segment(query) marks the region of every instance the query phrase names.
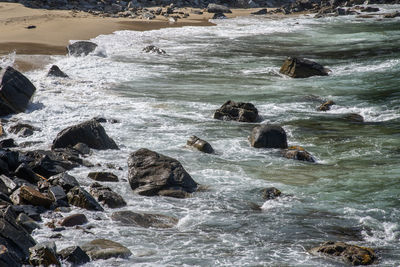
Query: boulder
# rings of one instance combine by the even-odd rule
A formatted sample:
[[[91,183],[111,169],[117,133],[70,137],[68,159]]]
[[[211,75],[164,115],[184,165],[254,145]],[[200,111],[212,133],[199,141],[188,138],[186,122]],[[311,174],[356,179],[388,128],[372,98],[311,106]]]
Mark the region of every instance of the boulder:
[[[119,243],[110,240],[104,239],[96,239],[92,241],[85,244],[81,246],[82,250],[87,253],[92,260],[104,259],[115,258],[127,258],[132,255],[131,251],[127,248]]]
[[[47,242],[39,244],[38,244],[30,248],[29,247],[30,254],[29,259],[29,263],[35,266],[51,266],[49,265],[61,266],[61,265],[57,257],[56,250],[56,246],[54,242]]]
[[[63,188],[61,186],[57,185],[58,186],[50,186],[48,190],[48,194],[57,205],[58,206],[68,206],[66,193],[65,192]]]
[[[102,150],[109,149],[118,149],[118,147],[114,141],[106,133],[103,127],[95,120],[93,119],[88,121],[69,127],[61,131],[53,141],[52,149],[59,148],[73,147],[78,143],[83,143],[87,145],[91,148]]]
[[[33,184],[35,184],[41,180],[41,178],[35,173],[33,171],[26,163],[23,163],[18,166],[18,168],[14,171],[14,175],[19,178],[23,179]]]
[[[282,151],[282,155],[287,158],[289,159],[293,159],[297,160],[310,162],[315,163],[316,161],[316,159],[308,152],[303,148],[299,146],[292,146]]]
[[[137,213],[130,211],[120,211],[114,212],[111,217],[113,221],[117,221],[123,224],[123,225],[136,226],[147,228],[151,227],[158,228],[169,228],[173,227],[178,223],[178,219],[173,217],[159,214],[153,214]]]
[[[223,13],[215,13],[212,18],[213,19],[227,19],[226,15]]]
[[[261,9],[257,11],[250,13],[253,15],[264,15],[268,14],[268,10],[266,8],[262,8],[264,9]]]
[[[214,112],[214,119],[225,120],[233,120],[241,122],[256,122],[260,120],[258,113],[258,111],[252,103],[235,102],[230,100],[225,103],[218,109]]]
[[[321,65],[313,61],[301,58],[292,57],[288,57],[283,64],[280,70],[280,73],[287,75],[293,78],[305,78],[313,76],[327,76],[329,71],[329,70],[325,68]]]
[[[201,139],[196,136],[191,136],[187,141],[187,146],[192,147],[202,152],[210,154],[214,153],[214,150],[210,144],[206,141]]]
[[[83,41],[79,41],[77,42],[76,42],[67,46],[67,51],[70,56],[86,56],[97,48],[97,44],[93,43],[94,42]]]
[[[18,215],[22,213],[24,213],[34,220],[38,222],[42,221],[41,220],[41,213],[43,213],[47,211],[44,207],[40,206],[26,205],[12,205],[10,207],[14,213]]]
[[[47,76],[59,77],[64,78],[69,78],[69,76],[62,71],[60,69],[57,65],[52,65],[52,66],[49,71],[48,70]]]
[[[0,175],[0,191],[7,195],[9,195],[17,189],[17,185],[16,184],[13,180],[8,177],[4,175]]]
[[[18,267],[22,266],[22,264],[18,258],[11,252],[8,249],[5,245],[0,245],[0,266],[11,266]]]
[[[378,12],[380,9],[376,7],[372,7],[369,6],[361,8],[361,12]]]
[[[354,265],[366,265],[373,264],[377,258],[373,250],[370,248],[353,245],[342,242],[337,242],[329,241],[324,243],[317,247],[310,249],[309,252],[314,255],[322,255],[328,257],[328,258],[339,259],[347,263]]]
[[[10,198],[15,205],[27,204],[35,206],[41,206],[47,208],[49,208],[53,202],[50,198],[32,187],[24,185],[19,188],[12,194],[11,194]]]
[[[72,176],[64,172],[64,173],[59,174],[54,176],[52,176],[48,179],[51,184],[56,186],[58,185],[62,187],[66,192],[68,192],[73,188],[80,185],[79,184],[78,181]]]
[[[104,211],[104,210],[100,205],[87,191],[82,188],[78,186],[76,186],[69,191],[67,195],[68,201],[69,204],[89,210],[98,211]]]
[[[117,182],[119,181],[117,176],[115,174],[108,172],[90,172],[88,175],[88,177],[94,180],[102,182]]]
[[[72,264],[72,266],[82,265],[88,262],[90,262],[90,259],[88,255],[78,246],[71,246],[73,247],[68,247],[58,252],[58,253],[63,261],[66,261]]]
[[[136,193],[141,195],[152,196],[157,195],[159,191],[171,189],[184,191],[188,193],[192,193],[197,190],[198,185],[185,170],[179,161],[150,150],[143,148],[131,154],[128,160],[128,177],[131,188]]]
[[[232,12],[228,7],[221,5],[210,3],[207,7],[207,12],[210,13],[232,13]]]
[[[90,150],[89,146],[83,143],[78,143],[71,148],[73,149],[79,153],[79,154],[84,155],[90,154]]]
[[[167,53],[164,50],[157,47],[153,45],[151,45],[146,47],[141,51],[143,51],[147,53],[165,54]]]
[[[0,148],[6,148],[17,147],[17,145],[14,141],[14,139],[10,138],[6,139],[4,139],[0,141]]]
[[[7,67],[4,71],[0,69],[0,116],[5,116],[10,114],[24,112],[28,105],[30,100],[36,89],[34,85],[22,74],[16,70],[11,67]]]
[[[34,220],[24,213],[20,213],[17,218],[16,221],[17,224],[21,226],[30,234],[31,234],[33,230],[40,228],[40,225],[35,222]]]
[[[317,109],[319,111],[326,111],[330,110],[331,106],[336,104],[335,103],[335,102],[331,100],[328,101],[320,105]]]
[[[250,143],[252,147],[259,148],[280,148],[284,149],[288,147],[287,142],[287,136],[285,131],[282,127],[278,125],[265,124],[257,126],[253,129],[249,138]]]
[[[71,215],[66,217],[62,219],[59,223],[61,226],[70,227],[76,226],[78,225],[82,225],[88,222],[87,217],[83,214],[73,214]]]
[[[270,187],[262,190],[262,193],[263,199],[267,200],[274,199],[280,196],[281,196],[281,191],[278,189],[274,187]]]
[[[364,122],[364,118],[360,115],[355,113],[348,113],[350,114],[346,114],[341,118],[344,120],[351,122],[361,123]]]
[[[103,203],[101,204],[106,205],[110,208],[119,208],[125,206],[127,204],[123,198],[118,194],[111,190],[111,188],[102,185],[98,183],[92,183],[90,187],[90,193],[96,198],[98,202]]]

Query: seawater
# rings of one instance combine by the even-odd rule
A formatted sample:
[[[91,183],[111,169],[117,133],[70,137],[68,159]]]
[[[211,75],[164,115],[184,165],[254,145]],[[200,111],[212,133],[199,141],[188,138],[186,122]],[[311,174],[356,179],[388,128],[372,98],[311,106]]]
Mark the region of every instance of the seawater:
[[[315,19],[311,16],[285,18],[249,17],[215,21],[216,26],[172,28],[144,32],[122,31],[92,39],[100,46],[95,53],[86,57],[55,56],[54,61],[71,79],[46,78],[46,69],[26,73],[38,89],[27,113],[14,116],[43,129],[25,141],[44,141],[37,147],[48,149],[56,134],[65,127],[99,116],[120,121],[114,124],[105,123],[104,127],[121,149],[117,151],[94,151],[87,159],[98,166],[90,169],[83,167],[69,171],[85,186],[90,186],[87,172],[108,170],[118,175],[122,182],[105,184],[123,196],[129,205],[119,210],[166,214],[180,219],[178,225],[171,229],[149,229],[121,226],[111,220],[112,208],[100,213],[81,210],[89,217],[90,230],[69,229],[62,232],[62,239],[55,239],[58,249],[99,238],[106,238],[122,243],[134,253],[130,258],[91,262],[85,266],[342,266],[342,263],[309,255],[306,250],[328,240],[347,242],[374,248],[379,256],[378,266],[397,266],[400,261],[400,19],[365,19],[352,16]],[[191,198],[144,197],[133,194],[127,181],[127,160],[130,153],[142,147],[176,158],[198,183],[209,186],[209,191],[195,193]],[[258,108],[264,123],[281,124],[287,132],[289,145],[302,145],[318,159],[317,165],[282,158],[276,150],[250,148],[247,138],[255,124],[221,121],[212,119],[213,111],[229,100],[251,102]],[[279,74],[279,69],[286,56],[302,56],[321,63],[331,70],[330,76],[294,79]],[[184,144],[190,135],[196,135],[210,142],[218,154],[210,155],[186,149]],[[271,186],[279,188],[285,196],[275,200],[263,201],[259,190]],[[353,123],[339,119],[345,113],[358,113],[364,117],[365,123]],[[141,49],[151,43],[167,51],[167,55],[145,54]],[[337,104],[328,112],[315,111],[322,99],[333,99]],[[37,241],[46,241],[52,232],[45,226],[32,234]],[[398,10],[400,6],[380,6],[382,12]],[[250,201],[263,207],[261,212],[251,210]],[[111,163],[123,170],[107,169],[106,163]],[[51,220],[45,216],[44,222]]]

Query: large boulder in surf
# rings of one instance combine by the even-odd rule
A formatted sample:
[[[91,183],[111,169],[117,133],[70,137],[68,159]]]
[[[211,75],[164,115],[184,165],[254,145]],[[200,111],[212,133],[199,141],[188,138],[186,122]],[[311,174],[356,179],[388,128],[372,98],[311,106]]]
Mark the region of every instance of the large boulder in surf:
[[[90,191],[91,195],[95,197],[98,201],[104,205],[106,205],[110,208],[119,208],[127,205],[127,204],[124,199],[120,195],[113,191],[110,187],[104,186],[96,182],[90,185]]]
[[[7,67],[7,68],[3,70],[0,67],[0,116],[3,116],[16,113],[24,112],[30,100],[36,89],[34,85],[22,74],[16,70],[11,67]]]
[[[210,154],[214,153],[214,149],[212,147],[208,142],[193,135],[187,141],[187,146],[198,150],[202,152]]]
[[[83,143],[90,147],[90,148],[102,150],[109,149],[118,149],[118,147],[114,141],[106,133],[103,127],[95,120],[93,119],[67,128],[58,133],[56,137],[53,142],[52,149],[59,148],[63,148],[72,147],[79,143]]]
[[[52,65],[52,66],[48,72],[47,75],[48,76],[58,77],[63,78],[69,78],[69,76],[62,71],[60,69],[57,65]]]
[[[70,56],[86,56],[97,48],[97,44],[87,41],[79,41],[77,42],[76,42],[67,46],[67,51]]]
[[[131,251],[127,248],[119,243],[110,240],[104,239],[96,239],[81,246],[81,249],[93,260],[103,259],[116,258],[127,258],[132,255]]]
[[[265,125],[260,125],[253,128],[251,135],[249,139],[251,146],[257,148],[278,148],[285,149],[288,147],[287,142],[287,136],[285,131],[282,127],[278,125],[264,124]]]
[[[309,252],[314,255],[322,255],[331,258],[338,259],[350,264],[355,265],[368,265],[373,263],[377,258],[373,250],[370,248],[353,245],[342,242],[337,242],[329,241],[324,243],[317,247],[310,249]]]
[[[104,211],[104,210],[96,200],[87,191],[82,188],[78,186],[76,186],[69,191],[67,195],[68,201],[69,204],[82,208],[89,210],[98,211]]]
[[[329,70],[325,68],[321,65],[313,61],[301,58],[292,57],[288,57],[283,64],[280,70],[280,73],[287,75],[293,78],[305,78],[313,76],[327,76],[329,71]]]
[[[142,195],[151,196],[158,195],[160,191],[170,190],[187,192],[188,193],[192,193],[197,190],[198,185],[186,171],[183,167],[180,162],[172,158],[144,148],[142,148],[129,155],[128,166],[129,170],[128,177],[131,188],[136,193]]]
[[[261,120],[258,114],[258,111],[252,103],[236,102],[229,100],[223,104],[220,108],[215,111],[214,115],[214,119],[223,120],[233,120],[241,122],[256,122]]]

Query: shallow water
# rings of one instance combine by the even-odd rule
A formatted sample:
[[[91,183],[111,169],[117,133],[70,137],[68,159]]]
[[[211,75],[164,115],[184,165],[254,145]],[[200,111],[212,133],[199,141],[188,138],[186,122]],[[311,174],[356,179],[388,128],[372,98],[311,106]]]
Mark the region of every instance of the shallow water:
[[[106,208],[106,212],[84,212],[90,219],[92,234],[74,229],[61,232],[63,237],[55,241],[59,249],[97,238],[108,238],[126,245],[134,254],[128,260],[123,259],[92,262],[86,266],[339,266],[342,264],[309,255],[306,250],[328,240],[343,241],[374,248],[379,256],[379,266],[394,266],[400,262],[400,165],[400,19],[361,19],[353,16],[317,19],[306,17],[275,19],[261,17],[241,18],[218,21],[216,27],[183,27],[144,32],[122,31],[92,39],[100,46],[95,54],[83,58],[55,57],[56,64],[72,78],[65,80],[45,77],[45,70],[26,73],[39,89],[27,113],[15,116],[43,129],[24,141],[42,140],[41,148],[48,148],[58,132],[66,127],[96,116],[118,119],[120,123],[103,125],[120,147],[120,151],[95,151],[87,160],[104,166],[90,169],[83,167],[70,172],[85,186],[91,185],[86,173],[95,170],[106,170],[105,163],[112,163],[124,170],[110,170],[123,179],[127,179],[127,160],[129,153],[144,147],[178,159],[197,182],[211,187],[208,191],[195,193],[192,198],[178,199],[139,196],[132,193],[126,180],[119,183],[105,183],[123,196],[129,206],[121,209],[166,214],[179,218],[178,226],[168,230],[122,227],[111,221],[110,216],[114,210]],[[247,138],[255,124],[219,121],[212,119],[213,112],[228,99],[255,103],[264,122],[281,124],[287,132],[289,145],[302,145],[319,160],[316,165],[278,157],[278,151],[250,148]],[[303,56],[323,64],[332,71],[328,77],[315,77],[304,79],[292,79],[279,74],[279,69],[286,56]],[[187,138],[193,134],[209,141],[218,153],[214,155],[203,154],[184,148]],[[272,186],[279,188],[286,195],[280,199],[263,202],[260,189]],[[141,49],[150,43],[167,50],[166,56],[142,53]],[[337,103],[330,112],[317,112],[316,108],[323,99],[332,99]],[[364,117],[366,123],[353,123],[340,118],[347,113],[358,113]],[[33,234],[36,240],[44,242],[52,233],[46,226]],[[262,212],[252,211],[249,201],[262,205]],[[380,6],[385,10],[399,9],[400,6]]]

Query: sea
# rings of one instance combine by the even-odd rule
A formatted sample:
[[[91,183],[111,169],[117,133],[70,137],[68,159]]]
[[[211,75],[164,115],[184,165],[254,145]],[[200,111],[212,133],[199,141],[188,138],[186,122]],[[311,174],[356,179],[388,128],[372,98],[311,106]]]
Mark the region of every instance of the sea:
[[[378,257],[376,266],[400,266],[400,17],[387,19],[377,16],[370,18],[347,16],[316,18],[312,15],[282,17],[254,16],[212,21],[216,26],[171,28],[148,31],[119,31],[92,39],[98,46],[95,52],[85,57],[52,56],[53,62],[69,75],[69,79],[46,77],[48,67],[24,73],[37,86],[37,91],[26,113],[15,115],[17,119],[41,128],[31,136],[17,141],[42,141],[35,148],[49,149],[58,132],[69,126],[100,116],[118,123],[103,123],[106,133],[115,140],[121,150],[94,150],[86,159],[96,166],[91,168],[81,167],[68,171],[87,189],[93,181],[86,176],[91,171],[108,171],[118,175],[120,182],[103,182],[122,196],[129,205],[118,209],[105,208],[105,212],[95,212],[78,209],[58,214],[63,217],[80,211],[88,217],[89,223],[81,227],[63,230],[59,239],[48,239],[54,232],[44,224],[55,216],[43,216],[42,229],[36,229],[32,235],[38,242],[55,241],[58,250],[100,238],[116,241],[130,249],[133,255],[126,259],[113,259],[93,261],[83,266],[345,266],[342,262],[309,254],[308,250],[326,241],[341,241],[374,249]],[[127,161],[129,154],[141,148],[147,148],[179,160],[195,181],[207,188],[185,199],[141,196],[133,193],[129,185]],[[252,148],[247,138],[258,123],[213,120],[213,112],[228,100],[253,103],[262,117],[262,124],[280,124],[288,134],[288,144],[302,146],[316,158],[316,164],[281,157],[279,150]],[[180,220],[174,228],[165,229],[124,226],[111,220],[111,213],[121,210],[169,215]],[[318,62],[331,70],[328,76],[294,79],[278,73],[287,56],[303,57]],[[213,145],[216,154],[206,154],[186,148],[186,142],[194,134]],[[272,200],[263,200],[261,191],[268,187],[277,187],[283,196]],[[146,53],[141,50],[148,45],[154,45],[166,51],[165,55]],[[333,100],[336,104],[327,112],[316,111],[317,107],[326,100]],[[400,10],[400,5],[378,5],[381,14]],[[344,119],[350,112],[361,115],[365,122],[355,122]],[[262,210],[253,210],[258,205]]]

